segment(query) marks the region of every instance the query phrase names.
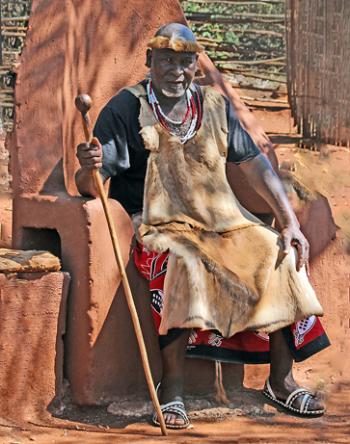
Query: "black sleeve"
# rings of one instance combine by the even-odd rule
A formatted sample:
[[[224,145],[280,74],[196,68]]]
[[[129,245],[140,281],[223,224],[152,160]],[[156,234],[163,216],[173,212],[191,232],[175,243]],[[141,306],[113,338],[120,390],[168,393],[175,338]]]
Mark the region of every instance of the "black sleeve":
[[[138,116],[139,101],[133,94],[128,91],[123,90],[111,99],[108,103],[102,110],[97,119],[94,130],[94,134],[101,143],[103,151],[103,165],[100,171],[105,178],[108,178],[122,173],[130,168],[129,141],[128,141],[130,129],[128,128],[131,114]]]
[[[226,107],[226,111],[228,126],[228,148],[227,161],[237,164],[250,160],[260,154],[260,150],[256,146],[251,137],[242,126],[239,120],[234,111],[232,106],[229,101],[225,97]]]

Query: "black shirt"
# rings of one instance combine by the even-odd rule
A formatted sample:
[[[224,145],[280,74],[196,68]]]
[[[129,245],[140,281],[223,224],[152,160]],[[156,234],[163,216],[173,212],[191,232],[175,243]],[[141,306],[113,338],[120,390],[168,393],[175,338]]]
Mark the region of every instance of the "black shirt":
[[[139,118],[140,100],[127,90],[122,90],[110,100],[100,113],[94,129],[94,134],[99,140],[103,148],[103,166],[100,173],[106,178],[111,177],[110,196],[120,202],[129,214],[142,211],[145,176],[149,151],[144,148],[142,137],[139,133],[140,129]],[[242,127],[229,101],[225,97],[228,126],[228,150],[227,161],[238,164],[256,157],[260,152],[249,135]]]

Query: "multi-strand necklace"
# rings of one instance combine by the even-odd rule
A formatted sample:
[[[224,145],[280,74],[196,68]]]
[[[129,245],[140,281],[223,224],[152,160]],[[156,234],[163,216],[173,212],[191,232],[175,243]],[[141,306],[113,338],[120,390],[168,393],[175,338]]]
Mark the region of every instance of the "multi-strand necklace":
[[[187,109],[184,118],[180,121],[176,121],[168,117],[163,111],[154,92],[151,79],[149,79],[146,86],[148,101],[152,108],[154,115],[162,126],[170,133],[179,137],[182,144],[183,144],[192,138],[196,133],[201,123],[201,109],[199,96],[197,90],[189,88],[186,91],[186,97]],[[180,129],[186,127],[188,128],[185,133],[179,135]],[[196,101],[194,95],[194,94],[196,94]]]

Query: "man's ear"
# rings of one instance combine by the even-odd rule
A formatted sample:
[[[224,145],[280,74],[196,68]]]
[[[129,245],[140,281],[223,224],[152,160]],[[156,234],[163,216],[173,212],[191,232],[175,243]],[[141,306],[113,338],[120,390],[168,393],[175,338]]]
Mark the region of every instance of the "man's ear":
[[[146,67],[151,68],[152,52],[152,50],[151,49],[147,49],[146,54],[146,64],[145,62]]]

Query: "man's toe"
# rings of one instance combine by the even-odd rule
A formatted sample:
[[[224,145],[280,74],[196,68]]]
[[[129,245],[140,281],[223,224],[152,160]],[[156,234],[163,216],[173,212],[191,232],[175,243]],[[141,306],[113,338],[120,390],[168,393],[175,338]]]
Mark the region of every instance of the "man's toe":
[[[184,425],[184,421],[182,417],[171,413],[165,413],[164,416],[164,420],[166,424],[171,425]]]
[[[318,396],[312,398],[309,404],[309,410],[321,410],[325,409],[325,406],[323,402]]]

